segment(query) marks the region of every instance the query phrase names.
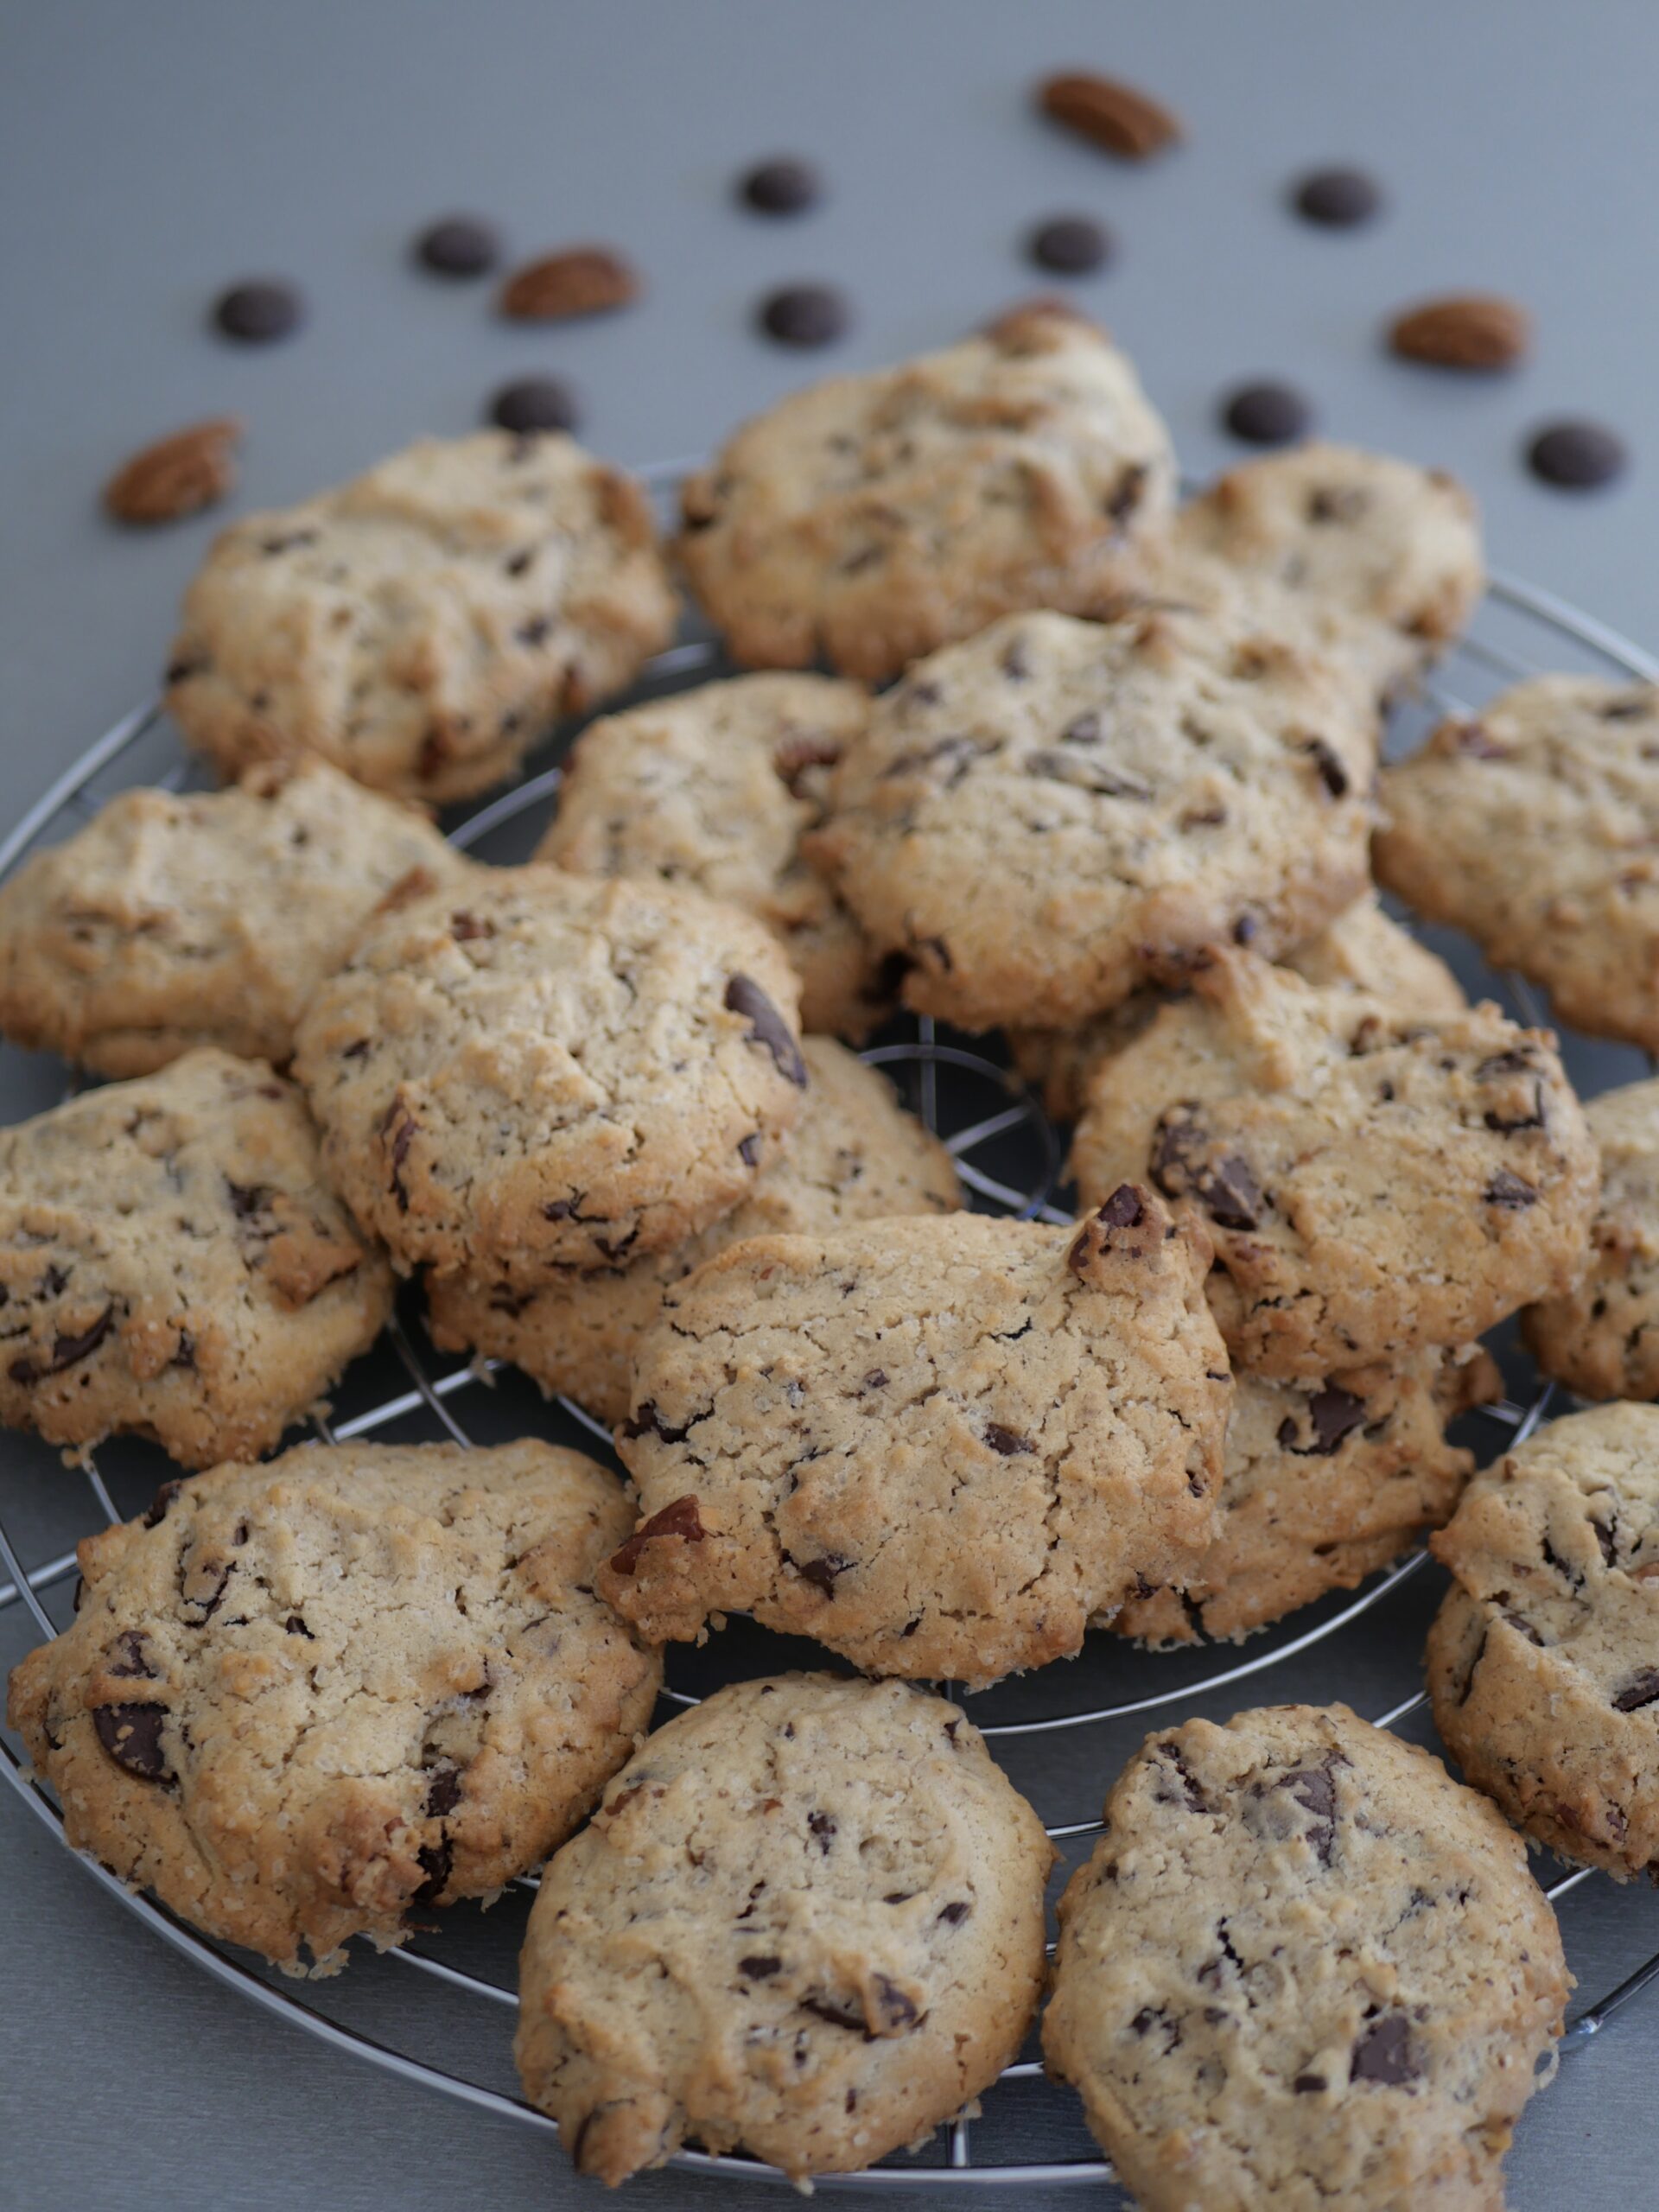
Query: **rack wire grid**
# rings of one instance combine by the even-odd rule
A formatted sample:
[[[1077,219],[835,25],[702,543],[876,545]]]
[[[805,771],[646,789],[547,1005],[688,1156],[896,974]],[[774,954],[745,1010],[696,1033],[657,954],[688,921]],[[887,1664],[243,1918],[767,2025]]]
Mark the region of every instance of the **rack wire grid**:
[[[1206,1711],[1222,1716],[1257,1695],[1345,1697],[1382,1727],[1425,1720],[1420,1652],[1439,1586],[1418,1548],[1350,1592],[1320,1601],[1237,1649],[1211,1645],[1149,1654],[1102,1633],[1077,1659],[976,1694],[972,1716],[1044,1815],[1065,1859],[1075,1859],[1101,1830],[1097,1817],[1065,1815],[1096,1805],[1143,1728]],[[557,2132],[510,2086],[515,1957],[535,1880],[527,1875],[490,1914],[457,1905],[423,1942],[378,1955],[359,1944],[348,1975],[325,1985],[284,1982],[253,1957],[208,1942],[83,1853],[76,1854],[103,1890],[209,1975],[331,2047],[415,2084],[538,2130]],[[925,1020],[898,1021],[864,1055],[896,1079],[909,1104],[947,1142],[973,1204],[983,1210],[1064,1222],[1061,1137],[1008,1069],[998,1039],[954,1038]],[[609,1432],[570,1400],[543,1401],[518,1375],[492,1362],[444,1363],[407,1303],[378,1345],[346,1376],[331,1418],[312,1423],[321,1440],[448,1438],[466,1445],[537,1433],[609,1456]],[[56,1634],[77,1578],[73,1535],[140,1510],[168,1467],[153,1446],[116,1440],[69,1476],[57,1462],[10,1466],[0,1489],[0,1613],[9,1665],[34,1637]],[[819,2184],[905,2193],[974,2183],[1011,2190],[1112,2182],[1070,2094],[1047,2083],[1032,2044],[982,2105],[946,2125],[925,2147],[858,2175],[820,2177]],[[1501,685],[1561,667],[1653,682],[1659,666],[1632,644],[1548,593],[1497,575],[1470,632],[1417,698],[1393,716],[1389,751],[1406,750],[1440,714],[1467,712]],[[0,844],[0,878],[31,851],[78,828],[114,790],[141,781],[182,788],[190,772],[155,699],[129,714],[65,772]],[[824,1652],[736,1621],[702,1650],[672,1646],[660,1719],[724,1681],[827,1660]],[[544,767],[448,826],[454,843],[498,862],[524,858],[558,791],[557,765]],[[1479,1458],[1523,1440],[1552,1409],[1552,1390],[1500,1337],[1509,1395],[1467,1419]],[[435,2045],[436,2057],[390,2044],[351,2022],[349,1992],[364,1976],[416,1977],[442,2005],[399,2007],[410,2042]],[[651,663],[633,698],[657,696],[727,671],[711,639],[690,634]],[[1524,982],[1484,969],[1465,944],[1424,931],[1466,983],[1532,1021],[1540,1013]],[[1656,1954],[1570,2020],[1562,2048],[1579,2051],[1658,1974]],[[1648,1071],[1628,1050],[1568,1039],[1567,1063],[1582,1092]],[[10,1735],[0,1735],[0,1771],[34,1815],[62,1840],[61,1814]],[[452,2063],[457,2042],[479,2053],[477,2032],[455,2033],[450,2003],[493,2010],[482,2082]],[[784,2175],[755,2161],[685,2150],[671,2162],[681,2169],[784,2182]],[[1592,1876],[1563,1868],[1546,1887],[1559,1900]],[[645,472],[659,495],[673,489],[682,468]]]

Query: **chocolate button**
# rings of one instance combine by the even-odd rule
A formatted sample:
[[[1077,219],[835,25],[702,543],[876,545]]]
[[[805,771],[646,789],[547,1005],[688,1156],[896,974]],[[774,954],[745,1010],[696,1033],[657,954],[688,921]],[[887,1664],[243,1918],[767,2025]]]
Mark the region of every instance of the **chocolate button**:
[[[251,281],[234,286],[221,296],[213,308],[213,320],[221,334],[240,343],[266,343],[283,338],[296,329],[304,319],[304,302],[296,288],[282,281]]]

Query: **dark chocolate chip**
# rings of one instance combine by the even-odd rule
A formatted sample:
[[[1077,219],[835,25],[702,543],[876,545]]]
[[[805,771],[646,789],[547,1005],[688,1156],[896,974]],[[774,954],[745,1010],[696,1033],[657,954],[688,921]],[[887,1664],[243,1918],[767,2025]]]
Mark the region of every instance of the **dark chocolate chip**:
[[[1034,1453],[1036,1447],[1033,1440],[995,1422],[987,1422],[983,1431],[984,1442],[995,1452],[1001,1456],[1024,1456]]]
[[[1382,194],[1376,181],[1364,172],[1352,168],[1335,167],[1310,172],[1299,180],[1293,189],[1292,206],[1306,220],[1326,227],[1352,227],[1369,222],[1382,207]]]
[[[1484,1195],[1486,1203],[1504,1210],[1521,1211],[1537,1203],[1539,1193],[1535,1188],[1506,1169],[1496,1173],[1487,1185]]]
[[[620,1433],[625,1440],[634,1440],[648,1433],[653,1434],[664,1442],[674,1443],[683,1441],[689,1432],[687,1428],[674,1428],[664,1421],[654,1402],[647,1401],[623,1423]]]
[[[302,1617],[297,1613],[291,1613],[285,1618],[284,1626],[286,1633],[299,1635],[308,1640],[315,1640]]]
[[[298,328],[304,318],[304,301],[296,286],[279,280],[257,280],[242,283],[226,290],[215,302],[212,319],[221,334],[240,343],[264,343],[279,340]]]
[[[1328,1768],[1294,1768],[1281,1777],[1273,1787],[1286,1790],[1312,1817],[1306,1838],[1322,1866],[1330,1866],[1334,1841],[1336,1792],[1334,1780]]]
[[[1337,1451],[1345,1438],[1363,1424],[1367,1415],[1364,1400],[1338,1386],[1326,1384],[1308,1398],[1308,1414],[1314,1440],[1309,1446],[1298,1446],[1294,1440],[1297,1431],[1290,1421],[1281,1425],[1278,1440],[1300,1456],[1330,1456]]]
[[[765,334],[779,343],[797,348],[816,348],[833,342],[843,334],[849,320],[845,302],[838,292],[825,285],[802,284],[781,289],[766,296],[757,312],[757,322]]]
[[[1648,1669],[1637,1673],[1612,1700],[1613,1708],[1623,1713],[1643,1708],[1659,1700],[1659,1669]]]
[[[231,1181],[227,1177],[226,1184],[227,1196],[232,1211],[238,1218],[249,1219],[264,1211],[268,1205],[271,1193],[268,1185],[242,1185]]]
[[[1398,2086],[1418,2079],[1422,2069],[1413,2046],[1408,2020],[1403,2012],[1394,2012],[1382,2014],[1363,2028],[1355,2044],[1351,2063],[1350,2081],[1365,2081],[1385,2086]]]
[[[107,1670],[111,1675],[123,1678],[156,1679],[156,1670],[150,1665],[147,1637],[142,1630],[132,1630],[123,1632],[111,1647],[106,1662]]]
[[[1097,1211],[1096,1220],[1108,1228],[1125,1228],[1137,1226],[1144,1217],[1145,1209],[1142,1193],[1131,1183],[1119,1185]]]
[[[1580,490],[1599,488],[1617,479],[1627,467],[1628,453],[1624,443],[1611,429],[1586,420],[1566,420],[1546,425],[1530,438],[1526,448],[1527,464],[1537,478],[1559,488]]]
[[[967,1900],[954,1900],[944,1906],[938,1916],[938,1920],[951,1925],[959,1925],[968,1917],[971,1910],[971,1904]]]
[[[1203,1791],[1179,1750],[1172,1742],[1166,1742],[1154,1747],[1156,1757],[1168,1780],[1179,1787],[1179,1797],[1167,1789],[1160,1789],[1155,1793],[1158,1802],[1182,1802],[1191,1810],[1208,1810],[1208,1803]]]
[[[1307,741],[1306,748],[1330,796],[1337,800],[1344,798],[1351,787],[1351,779],[1345,767],[1333,748],[1323,739],[1316,736]]]
[[[1322,2092],[1327,2085],[1324,2076],[1313,2074],[1300,2074],[1294,2078],[1293,2088],[1295,2093],[1301,2094]]]
[[[611,1557],[609,1564],[613,1573],[624,1576],[634,1574],[645,1544],[657,1538],[675,1537],[689,1541],[703,1541],[707,1532],[702,1527],[696,1497],[689,1494],[675,1501],[646,1521]]]
[[[411,1903],[416,1905],[435,1903],[448,1884],[452,1872],[454,1852],[450,1840],[445,1835],[436,1845],[422,1847],[416,1853],[416,1860],[426,1878],[412,1895]]]
[[[467,279],[486,274],[498,264],[501,250],[499,236],[493,226],[475,216],[454,215],[435,221],[420,234],[415,243],[415,258],[429,272],[450,279]]]
[[[877,2001],[884,2018],[885,2024],[891,2027],[909,2027],[918,2024],[921,2015],[913,1999],[884,1974],[877,1973],[874,1976]]]
[[[518,378],[498,389],[489,402],[487,419],[499,428],[519,435],[549,432],[570,432],[578,425],[579,411],[571,387],[558,378],[544,376]]]
[[[871,2040],[862,2013],[846,2007],[836,2005],[822,1997],[808,1997],[801,2000],[801,2008],[838,2027],[864,2035],[867,2040]]]
[[[807,1085],[807,1071],[798,1044],[780,1013],[757,983],[747,976],[738,973],[729,979],[724,995],[724,1007],[749,1020],[749,1041],[760,1044],[769,1051],[779,1070],[792,1084],[804,1088]]]
[[[1105,511],[1111,519],[1119,523],[1125,522],[1141,503],[1149,471],[1143,464],[1129,464],[1122,470],[1105,503]]]
[[[1263,380],[1237,387],[1224,397],[1220,417],[1225,429],[1243,442],[1265,446],[1283,445],[1306,435],[1314,420],[1310,403],[1291,385]]]
[[[172,1478],[159,1487],[143,1518],[143,1524],[147,1529],[159,1525],[184,1487],[183,1478]]]
[[[116,1762],[142,1778],[164,1782],[175,1780],[162,1745],[162,1732],[168,1708],[154,1703],[124,1703],[95,1707],[92,1715],[95,1730],[104,1748]]]
[[[756,164],[738,181],[737,197],[753,211],[769,215],[793,215],[812,207],[821,195],[819,174],[806,161],[779,156]]]
[[[781,1957],[776,1955],[749,1955],[739,1960],[739,1972],[749,1980],[759,1980],[771,1978],[781,1970],[783,1963]]]
[[[837,1578],[850,1568],[853,1562],[837,1554],[827,1554],[802,1563],[797,1562],[797,1569],[802,1578],[819,1587],[828,1594],[833,1596]]]
[[[758,1165],[761,1154],[762,1141],[760,1132],[754,1132],[741,1140],[737,1148],[741,1158],[746,1166],[753,1166]]]
[[[452,1813],[461,1797],[461,1778],[460,1770],[453,1764],[446,1764],[435,1770],[428,1789],[423,1810],[427,1817],[440,1818]]]
[[[1104,226],[1090,217],[1077,215],[1052,217],[1043,221],[1031,232],[1027,244],[1028,256],[1035,264],[1053,272],[1069,275],[1088,274],[1100,268],[1112,254],[1114,241]]]
[[[834,1839],[838,1831],[837,1823],[833,1815],[820,1811],[813,1811],[808,1815],[808,1826],[810,1832],[818,1840],[821,1851],[826,1857],[830,1854]]]
[[[1264,1205],[1263,1196],[1248,1164],[1237,1155],[1225,1154],[1213,1161],[1207,1158],[1210,1138],[1196,1117],[1197,1109],[1192,1102],[1183,1102],[1161,1116],[1154,1135],[1151,1166],[1153,1179],[1168,1197],[1192,1196],[1220,1226],[1243,1231],[1258,1227]]]
[[[111,1305],[86,1330],[74,1334],[55,1336],[50,1357],[42,1364],[25,1354],[10,1363],[8,1372],[13,1381],[27,1385],[65,1370],[89,1356],[100,1344],[114,1324],[114,1307]]]

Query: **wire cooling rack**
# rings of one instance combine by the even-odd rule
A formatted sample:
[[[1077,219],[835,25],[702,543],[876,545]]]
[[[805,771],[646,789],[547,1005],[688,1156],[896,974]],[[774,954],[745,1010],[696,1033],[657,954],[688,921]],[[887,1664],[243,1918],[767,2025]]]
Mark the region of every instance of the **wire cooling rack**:
[[[1081,1769],[1086,1802],[1095,1805],[1142,1726],[1175,1722],[1197,1710],[1226,1713],[1262,1695],[1309,1694],[1299,1665],[1319,1649],[1319,1696],[1333,1680],[1383,1727],[1421,1717],[1427,1697],[1418,1688],[1383,1706],[1377,1686],[1419,1672],[1422,1621],[1434,1592],[1420,1549],[1347,1593],[1308,1608],[1248,1643],[1149,1655],[1097,1634],[1079,1659],[976,1695],[969,1710],[1029,1795],[1062,1800]],[[81,1853],[91,1877],[162,1940],[223,1984],[330,2046],[410,2082],[539,2130],[557,2132],[509,2087],[514,1959],[535,1879],[526,1877],[489,1916],[456,1906],[419,1942],[379,1956],[359,1944],[344,1982],[295,1986],[249,1956],[209,1942]],[[1060,1221],[1064,1143],[1034,1099],[1009,1073],[993,1039],[957,1039],[923,1020],[898,1023],[864,1055],[894,1077],[912,1109],[946,1141],[973,1202],[983,1210]],[[332,1417],[312,1424],[322,1440],[448,1439],[465,1444],[537,1433],[609,1455],[609,1433],[570,1400],[543,1402],[509,1369],[444,1362],[409,1306],[344,1381]],[[974,2184],[1013,2190],[1112,2181],[1084,2132],[1074,2100],[1048,2083],[1030,2045],[984,2102],[919,2151],[860,2176],[823,2177],[818,2184],[909,2193]],[[76,1531],[130,1516],[171,1470],[151,1446],[119,1440],[68,1474],[55,1467],[29,1484],[12,1468],[0,1483],[0,1617],[6,1665],[62,1624],[77,1573],[73,1545],[42,1539],[77,1497]],[[1562,667],[1659,681],[1659,665],[1615,632],[1541,589],[1497,577],[1471,629],[1418,702],[1396,715],[1389,750],[1408,747],[1440,713],[1467,711],[1501,685]],[[0,845],[0,877],[35,849],[73,831],[115,790],[138,781],[181,786],[188,772],[155,700],[126,716],[60,776]],[[438,2060],[384,2042],[352,2023],[340,1995],[365,1976],[416,1975],[447,2004],[495,2008],[494,2084],[454,2069],[446,2024],[437,2013]],[[701,1651],[671,1647],[661,1718],[723,1681],[826,1660],[815,1647],[735,1623]],[[449,827],[454,843],[498,862],[524,858],[539,832],[561,778],[556,765],[531,774]],[[1512,1348],[1503,1346],[1510,1395],[1469,1420],[1481,1459],[1525,1438],[1560,1402]],[[724,672],[715,644],[695,635],[654,659],[636,696],[658,696]],[[1659,1973],[1657,1955],[1574,2016],[1562,2047],[1580,2049]],[[60,1841],[60,1812],[10,1736],[0,1734],[0,1773]],[[1582,1092],[1638,1073],[1630,1054],[1568,1039],[1567,1064]],[[1460,948],[1438,941],[1469,984],[1534,1021],[1540,1011],[1518,979],[1491,976]],[[685,2151],[672,2161],[678,2168],[783,2182],[785,2176],[754,2161]],[[1098,1818],[1052,1818],[1048,1830],[1067,1858],[1101,1832]],[[1064,1745],[1063,1771],[1034,1786],[1018,1771],[1021,1760]],[[1586,1869],[1560,1873],[1546,1890],[1556,1900],[1593,1877]],[[660,489],[682,472],[651,472]]]

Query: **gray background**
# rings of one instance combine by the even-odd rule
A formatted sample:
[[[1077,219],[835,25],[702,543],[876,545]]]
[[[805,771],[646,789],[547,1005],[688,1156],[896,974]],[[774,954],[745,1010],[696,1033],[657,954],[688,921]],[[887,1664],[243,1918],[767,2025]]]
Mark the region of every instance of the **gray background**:
[[[1255,372],[1287,372],[1316,397],[1329,430],[1456,468],[1481,497],[1495,559],[1658,645],[1651,555],[1659,521],[1659,409],[1654,396],[1659,11],[1646,4],[1395,0],[1387,7],[969,0],[666,0],[286,1],[283,6],[12,0],[0,10],[0,259],[6,304],[0,441],[0,822],[8,823],[154,678],[178,593],[213,523],[127,537],[99,520],[98,486],[136,443],[207,412],[247,416],[244,504],[295,497],[423,431],[461,431],[504,378],[545,365],[579,387],[589,442],[631,465],[700,453],[733,422],[807,376],[942,342],[1046,281],[1020,264],[1023,229],[1047,212],[1096,211],[1120,235],[1118,263],[1075,289],[1132,349],[1192,472],[1237,457],[1212,426],[1217,389]],[[0,1793],[0,1955],[12,2001],[0,2018],[0,2205],[25,2208],[538,2206],[596,2200],[540,2137],[393,2085],[212,1987],[104,1898],[7,1794]],[[1655,2003],[1649,1999],[1532,2107],[1511,2163],[1511,2202],[1526,2212],[1597,2198],[1653,2201]],[[421,281],[404,259],[415,226],[455,206],[498,216],[521,251],[590,238],[620,244],[645,272],[649,297],[627,315],[558,332],[494,323],[481,289]],[[1389,362],[1376,344],[1379,317],[1422,293],[1464,286],[1513,292],[1537,311],[1536,356],[1510,380],[1459,382]],[[1024,93],[1033,75],[1075,61],[1113,68],[1171,99],[1192,126],[1185,149],[1142,170],[1103,162],[1031,119]],[[1557,411],[1599,414],[1630,435],[1637,467],[1611,493],[1576,500],[1534,486],[1515,457],[1525,426]],[[358,1969],[353,2017],[499,2070],[501,2021],[429,2007],[410,1978]],[[296,276],[312,297],[312,326],[288,346],[238,352],[203,334],[203,306],[222,283],[264,270]],[[756,293],[794,276],[842,283],[859,318],[844,344],[810,360],[762,346],[746,324]],[[1570,1946],[1588,1987],[1603,1988],[1653,1943],[1654,1901],[1593,1883],[1566,1907]],[[1357,235],[1320,234],[1282,212],[1286,178],[1331,156],[1371,165],[1390,188],[1389,219]],[[833,183],[829,204],[801,222],[764,224],[729,206],[733,171],[774,149],[815,156]],[[635,2191],[645,2203],[777,2202],[776,2195],[664,2176]],[[5,1114],[43,1102],[52,1077],[8,1056]],[[1405,1619],[1392,1665],[1399,1695],[1414,1680],[1419,1623]],[[1065,1776],[1081,1812],[1097,1804],[1102,1773]],[[1295,1687],[1322,1695],[1344,1687],[1332,1661]]]

